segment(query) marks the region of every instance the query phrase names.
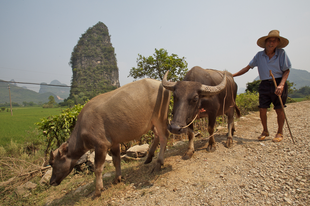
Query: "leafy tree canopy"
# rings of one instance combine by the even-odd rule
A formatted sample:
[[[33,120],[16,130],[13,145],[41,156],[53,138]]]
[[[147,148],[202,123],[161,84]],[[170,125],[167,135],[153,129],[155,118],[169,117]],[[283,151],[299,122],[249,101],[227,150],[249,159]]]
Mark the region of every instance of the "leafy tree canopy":
[[[305,86],[301,88],[297,90],[297,89],[294,90],[290,96],[293,98],[299,98],[310,97],[310,88],[309,86]]]
[[[52,105],[56,103],[55,100],[56,99],[52,96],[49,96],[48,100],[49,98],[49,100],[48,104]]]
[[[137,60],[137,67],[133,67],[130,71],[128,77],[132,77],[135,79],[148,77],[153,79],[162,80],[166,72],[169,71],[168,79],[170,79],[173,81],[178,81],[183,79],[185,75],[188,70],[187,67],[187,63],[184,57],[180,58],[175,54],[168,55],[167,51],[163,49],[158,49],[160,50],[155,49],[153,56],[145,57],[139,54]]]
[[[288,93],[290,94],[294,93],[295,89],[296,91],[295,84],[294,82],[286,81],[286,82],[288,86]]]
[[[255,92],[258,92],[259,86],[259,85],[261,82],[261,80],[255,80],[252,82],[248,82],[246,85],[246,90],[244,91],[253,93]]]

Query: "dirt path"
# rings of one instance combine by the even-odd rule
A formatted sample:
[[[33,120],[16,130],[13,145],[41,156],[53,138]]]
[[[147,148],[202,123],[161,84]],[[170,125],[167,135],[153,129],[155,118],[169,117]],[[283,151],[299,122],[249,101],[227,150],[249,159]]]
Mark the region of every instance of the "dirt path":
[[[257,141],[257,136],[263,131],[257,111],[238,120],[234,137],[234,143],[233,148],[229,149],[223,146],[226,140],[226,128],[222,129],[215,136],[217,144],[217,150],[210,154],[204,149],[207,139],[200,139],[195,142],[196,152],[191,160],[182,160],[182,156],[187,149],[187,142],[167,151],[164,167],[159,174],[150,174],[153,165],[143,165],[141,161],[135,166],[123,170],[124,181],[116,186],[107,183],[101,197],[93,200],[92,196],[94,185],[90,182],[91,187],[82,186],[71,193],[76,204],[83,205],[310,205],[310,113],[310,101],[288,104],[286,112],[291,129],[297,145],[292,144],[289,132],[285,125],[284,140],[278,144],[271,141],[277,131],[276,114],[273,109],[268,114],[268,123],[270,138],[262,142]],[[49,202],[57,205],[63,201],[65,197]]]
[[[251,114],[241,118],[237,123],[234,139],[234,145],[231,150],[224,147],[226,129],[216,135],[217,149],[214,153],[208,153],[203,149],[198,149],[192,159],[185,161],[181,159],[181,153],[165,158],[165,167],[172,170],[160,175],[151,185],[138,184],[132,185],[126,194],[119,198],[112,198],[109,204],[122,205],[310,205],[310,116],[310,100],[304,102],[289,104],[286,111],[291,130],[297,145],[292,144],[289,132],[286,126],[284,132],[285,139],[279,143],[273,143],[271,140],[277,130],[276,114],[273,110],[268,113],[268,128],[271,136],[266,141],[258,142],[256,138],[263,131],[257,112]],[[196,141],[196,147],[203,146],[206,141]],[[186,144],[180,149],[185,152]]]

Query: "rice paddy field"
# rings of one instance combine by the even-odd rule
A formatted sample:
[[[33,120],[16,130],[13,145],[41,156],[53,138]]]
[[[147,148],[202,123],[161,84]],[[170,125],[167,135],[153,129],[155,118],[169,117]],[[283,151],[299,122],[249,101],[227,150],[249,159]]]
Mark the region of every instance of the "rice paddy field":
[[[19,143],[24,143],[24,138],[27,134],[27,132],[32,132],[37,126],[34,124],[38,122],[43,118],[47,118],[49,116],[56,115],[60,114],[63,108],[53,108],[31,107],[17,107],[13,109],[13,116],[11,116],[11,112],[6,110],[0,112],[0,146],[5,146],[12,141]]]

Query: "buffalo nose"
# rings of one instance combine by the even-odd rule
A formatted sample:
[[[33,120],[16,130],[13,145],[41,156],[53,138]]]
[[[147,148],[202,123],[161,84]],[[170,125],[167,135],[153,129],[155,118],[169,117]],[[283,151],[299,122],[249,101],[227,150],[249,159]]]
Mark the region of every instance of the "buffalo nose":
[[[50,180],[50,184],[51,186],[55,186],[59,185],[55,180],[55,178],[51,178]]]
[[[183,132],[181,127],[179,125],[169,124],[168,127],[168,129],[171,133],[176,134],[181,134]]]
[[[56,186],[57,185],[56,182],[51,180],[50,183],[51,186]]]

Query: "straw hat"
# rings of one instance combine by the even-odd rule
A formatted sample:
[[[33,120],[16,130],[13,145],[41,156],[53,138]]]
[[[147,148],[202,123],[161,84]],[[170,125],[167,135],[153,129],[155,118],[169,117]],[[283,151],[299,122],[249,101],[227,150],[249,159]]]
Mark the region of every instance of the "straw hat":
[[[281,37],[279,33],[281,33],[277,30],[272,30],[272,32],[271,30],[267,36],[264,36],[258,39],[257,44],[259,46],[263,48],[265,48],[265,43],[266,39],[270,38],[271,37],[275,37],[279,38],[280,41],[278,46],[276,47],[279,48],[283,48],[285,47],[289,44],[289,40],[283,37]]]

